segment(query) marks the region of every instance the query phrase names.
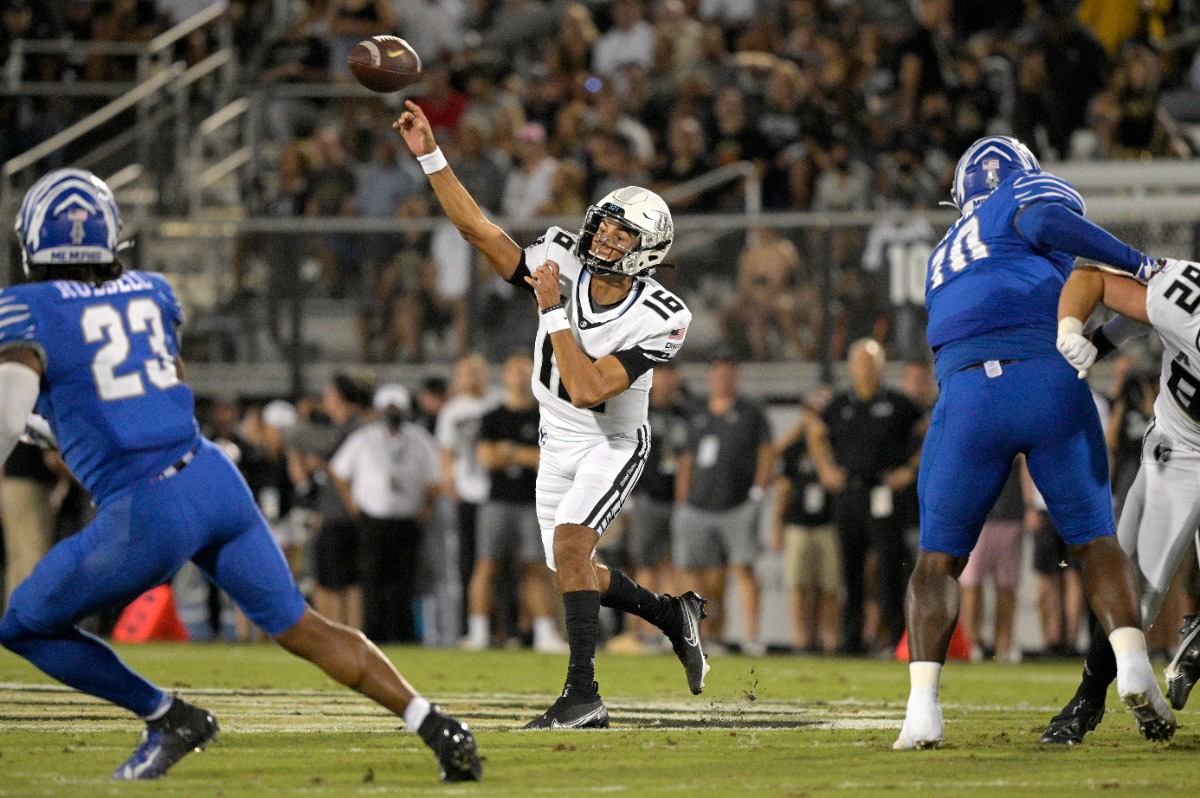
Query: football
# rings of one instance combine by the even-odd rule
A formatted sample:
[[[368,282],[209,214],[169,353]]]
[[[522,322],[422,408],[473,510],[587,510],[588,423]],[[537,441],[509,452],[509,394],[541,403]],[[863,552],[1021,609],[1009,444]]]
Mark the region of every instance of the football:
[[[346,59],[350,70],[358,82],[367,89],[380,93],[396,92],[411,85],[420,79],[422,67],[420,56],[404,39],[390,35],[376,35],[357,44]]]

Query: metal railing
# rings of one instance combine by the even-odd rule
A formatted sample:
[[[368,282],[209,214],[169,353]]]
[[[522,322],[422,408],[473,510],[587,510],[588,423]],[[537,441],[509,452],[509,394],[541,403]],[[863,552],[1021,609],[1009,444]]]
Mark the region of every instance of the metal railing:
[[[180,63],[170,66],[139,85],[129,92],[24,153],[7,161],[0,170],[0,189],[4,198],[9,197],[12,191],[14,178],[42,160],[152,97],[185,72],[184,64]]]
[[[209,7],[145,42],[15,40],[5,70],[3,92],[12,95],[35,96],[40,95],[79,96],[118,96],[148,79],[156,69],[165,68],[173,58],[172,47],[191,34],[215,22],[217,26],[218,49],[227,49],[232,43],[232,25],[228,15],[228,0],[220,0]],[[79,60],[105,56],[132,57],[137,59],[135,78],[131,81],[80,82],[72,83],[37,81],[24,81],[22,77],[29,57],[38,55],[57,55]]]
[[[254,147],[243,144],[210,165],[206,161],[209,140],[220,134],[228,134],[230,126],[244,122],[251,107],[251,101],[244,97],[233,101],[200,122],[192,132],[186,169],[190,174],[187,183],[187,204],[189,217],[195,218],[201,213],[206,192],[220,181],[235,173],[252,160]]]

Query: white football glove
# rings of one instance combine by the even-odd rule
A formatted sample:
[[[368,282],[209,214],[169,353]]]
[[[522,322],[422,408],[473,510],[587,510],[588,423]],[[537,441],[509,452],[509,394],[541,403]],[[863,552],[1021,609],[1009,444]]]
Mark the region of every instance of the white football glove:
[[[55,436],[47,420],[43,417],[35,413],[30,413],[26,421],[25,431],[20,437],[21,442],[39,447],[44,450],[58,450],[58,444]]]
[[[1083,323],[1078,319],[1071,317],[1067,317],[1059,320],[1057,340],[1057,348],[1063,356],[1077,371],[1080,379],[1086,378],[1089,368],[1095,363],[1098,352],[1096,346],[1083,336]]]

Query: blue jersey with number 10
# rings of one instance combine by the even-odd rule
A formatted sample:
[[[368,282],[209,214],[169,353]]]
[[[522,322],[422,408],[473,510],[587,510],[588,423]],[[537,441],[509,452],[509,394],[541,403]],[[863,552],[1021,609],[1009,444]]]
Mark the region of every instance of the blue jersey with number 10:
[[[1023,238],[1015,222],[1022,209],[1037,202],[1060,202],[1082,216],[1085,206],[1079,194],[1063,180],[1041,171],[1014,173],[973,209],[953,224],[929,258],[926,286],[928,318],[927,341],[934,351],[939,380],[961,367],[990,359],[1021,359],[1037,356],[1057,356],[1056,342],[1057,304],[1060,292],[1073,266],[1074,256],[1063,252],[1042,250]]]
[[[194,416],[194,396],[177,374],[175,359],[179,351],[175,328],[182,320],[182,311],[167,281],[159,275],[132,271],[100,286],[62,280],[13,286],[0,291],[0,348],[21,344],[37,350],[44,363],[44,375],[36,411],[47,418],[57,438],[63,459],[98,504],[137,480],[153,478],[199,444],[199,432]]]

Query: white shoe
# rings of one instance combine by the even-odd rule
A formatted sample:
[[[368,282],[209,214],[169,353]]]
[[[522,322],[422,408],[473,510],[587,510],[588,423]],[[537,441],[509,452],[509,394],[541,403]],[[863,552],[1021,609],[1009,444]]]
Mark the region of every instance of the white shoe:
[[[1139,730],[1146,739],[1157,741],[1169,741],[1176,730],[1176,720],[1162,693],[1148,659],[1144,659],[1144,663],[1137,663],[1130,667],[1118,668],[1117,688],[1120,699],[1135,717]]]
[[[922,706],[917,706],[910,700],[900,734],[893,745],[893,750],[920,750],[941,748],[944,738],[944,726],[940,704],[921,702]]]
[[[465,636],[459,640],[458,649],[466,651],[480,651],[485,650],[489,647],[487,643],[472,638],[468,636]]]

